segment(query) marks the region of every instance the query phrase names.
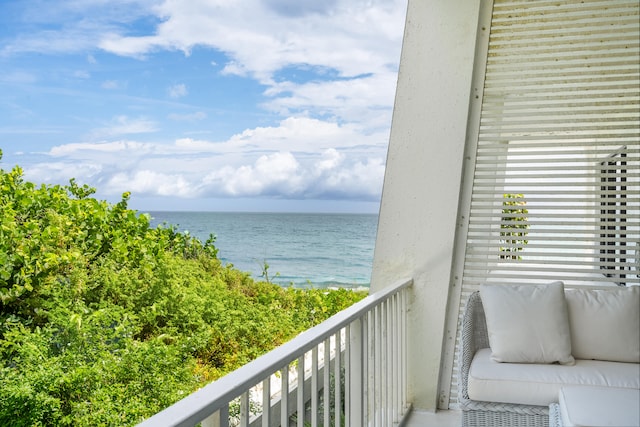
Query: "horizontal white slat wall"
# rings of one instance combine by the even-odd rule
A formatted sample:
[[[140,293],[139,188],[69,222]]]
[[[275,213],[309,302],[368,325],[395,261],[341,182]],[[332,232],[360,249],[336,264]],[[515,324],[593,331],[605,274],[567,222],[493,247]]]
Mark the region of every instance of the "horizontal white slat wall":
[[[466,246],[460,306],[460,316],[468,297],[482,283],[545,283],[561,279],[568,285],[639,284],[640,236],[640,13],[638,0],[518,1],[495,0],[493,9]],[[450,405],[455,405],[457,392],[456,367],[451,384]],[[513,199],[505,199],[504,194],[515,195]]]

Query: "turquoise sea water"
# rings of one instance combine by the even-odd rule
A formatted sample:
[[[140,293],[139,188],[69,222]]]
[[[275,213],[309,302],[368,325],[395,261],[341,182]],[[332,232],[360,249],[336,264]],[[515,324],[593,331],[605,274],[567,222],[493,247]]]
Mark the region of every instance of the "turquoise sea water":
[[[378,215],[365,214],[257,213],[179,212],[150,212],[153,226],[165,223],[176,225],[180,231],[187,231],[205,242],[211,232],[215,235],[219,258],[225,263],[231,263],[240,270],[250,272],[254,278],[260,278],[265,261],[269,266],[268,273],[273,282],[283,285],[326,287],[330,286],[349,287],[369,286]]]

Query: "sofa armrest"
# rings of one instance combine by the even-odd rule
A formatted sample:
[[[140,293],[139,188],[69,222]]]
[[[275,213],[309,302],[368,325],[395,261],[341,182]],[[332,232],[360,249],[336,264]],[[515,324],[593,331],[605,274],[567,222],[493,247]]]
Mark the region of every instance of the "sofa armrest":
[[[458,400],[462,410],[469,400],[468,391],[468,377],[470,366],[475,354],[479,349],[489,347],[489,342],[486,324],[486,319],[479,292],[477,291],[470,295],[465,308],[462,321],[460,353],[458,359],[459,366],[458,373]]]

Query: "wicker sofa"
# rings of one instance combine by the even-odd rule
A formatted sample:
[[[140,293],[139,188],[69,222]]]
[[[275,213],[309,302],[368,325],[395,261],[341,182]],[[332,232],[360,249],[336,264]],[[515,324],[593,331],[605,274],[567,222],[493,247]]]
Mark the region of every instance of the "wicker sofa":
[[[518,399],[526,400],[527,389],[539,391],[540,385],[533,382],[529,385],[523,382],[521,392],[506,391],[503,399],[495,389],[500,387],[500,377],[494,381],[494,395],[490,399],[480,400],[469,394],[469,378],[474,362],[476,367],[483,363],[490,366],[490,370],[509,370],[517,375],[525,373],[524,378],[532,378],[536,371],[541,372],[548,370],[556,371],[551,376],[560,383],[554,384],[543,384],[547,396],[555,392],[555,397],[563,386],[580,386],[584,382],[585,386],[603,386],[640,388],[640,364],[614,362],[595,360],[581,360],[576,357],[575,364],[562,365],[558,364],[539,365],[532,363],[500,363],[488,360],[491,352],[487,322],[480,292],[474,292],[468,299],[462,322],[461,345],[459,357],[458,399],[462,415],[462,426],[549,426],[549,406],[558,402],[557,398],[548,397],[549,401],[544,401],[545,397],[539,397],[536,404],[520,403]],[[633,304],[640,303],[640,289],[636,288],[629,294]],[[637,319],[631,319],[631,332],[638,332]],[[571,324],[572,329],[577,329],[581,325]],[[589,376],[589,370],[593,370],[593,375]]]

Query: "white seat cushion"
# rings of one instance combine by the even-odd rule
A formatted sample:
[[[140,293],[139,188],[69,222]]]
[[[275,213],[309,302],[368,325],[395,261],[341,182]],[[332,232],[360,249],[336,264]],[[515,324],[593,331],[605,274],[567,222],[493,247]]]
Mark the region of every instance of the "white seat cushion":
[[[562,387],[559,393],[559,404],[563,427],[635,427],[640,426],[640,389],[601,387],[583,387]]]
[[[585,359],[606,360],[620,362],[640,363],[640,334],[638,330],[640,323],[640,287],[611,287],[603,289],[569,289],[565,290],[571,328],[571,344],[573,356],[577,359]]]
[[[640,364],[590,360],[576,360],[576,365],[498,363],[491,359],[491,351],[488,347],[478,351],[474,357],[470,368],[468,380],[468,393],[470,399],[479,401],[498,402],[547,406],[553,402],[557,402],[559,390],[563,386],[582,385],[615,387],[636,389],[640,388]]]

